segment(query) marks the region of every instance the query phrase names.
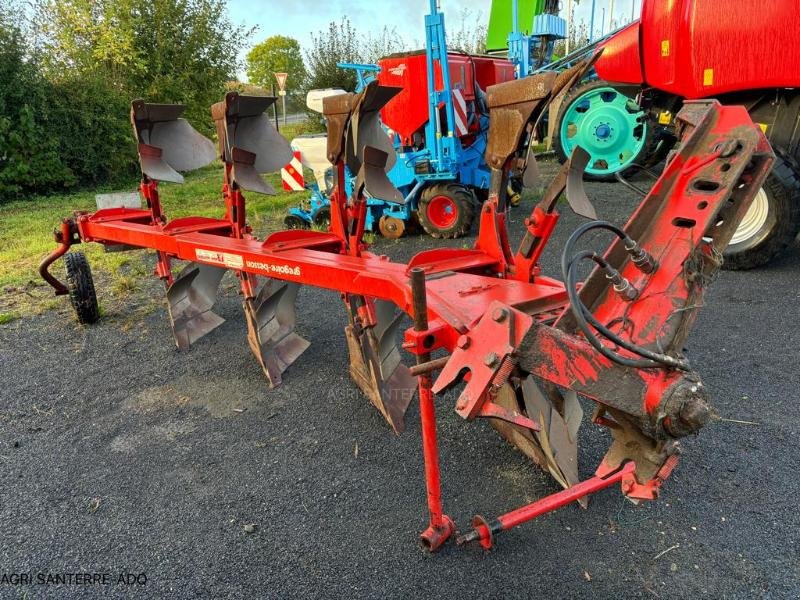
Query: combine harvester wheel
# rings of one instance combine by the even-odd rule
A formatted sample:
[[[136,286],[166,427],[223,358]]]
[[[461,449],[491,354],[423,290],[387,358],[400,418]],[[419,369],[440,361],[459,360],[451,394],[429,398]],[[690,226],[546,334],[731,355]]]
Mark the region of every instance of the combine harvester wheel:
[[[743,270],[765,265],[778,256],[793,243],[800,229],[800,179],[793,169],[779,157],[766,181],[757,194],[724,252],[724,268],[731,270]]]
[[[553,147],[560,161],[564,163],[576,147],[582,147],[590,153],[592,160],[586,170],[586,178],[604,181],[615,181],[616,173],[630,171],[635,165],[644,163],[653,150],[653,128],[644,110],[621,89],[616,88],[603,81],[592,81],[576,88],[565,97],[558,115],[553,140]]]

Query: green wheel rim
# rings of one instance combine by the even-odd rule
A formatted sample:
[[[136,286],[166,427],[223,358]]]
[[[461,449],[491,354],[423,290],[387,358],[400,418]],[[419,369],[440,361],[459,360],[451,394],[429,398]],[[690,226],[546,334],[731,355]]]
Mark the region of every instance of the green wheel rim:
[[[631,99],[612,87],[601,87],[590,90],[579,96],[568,106],[560,126],[561,145],[566,155],[570,156],[577,145],[583,147],[591,156],[586,172],[593,175],[608,175],[623,171],[635,162],[646,142],[647,126],[643,110]]]

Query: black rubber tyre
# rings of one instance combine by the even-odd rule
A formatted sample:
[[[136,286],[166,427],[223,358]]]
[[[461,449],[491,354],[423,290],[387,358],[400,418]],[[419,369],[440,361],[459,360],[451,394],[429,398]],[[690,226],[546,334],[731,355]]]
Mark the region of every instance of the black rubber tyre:
[[[800,177],[785,160],[778,158],[770,174],[762,187],[763,197],[754,199],[754,205],[751,210],[757,210],[756,206],[759,202],[766,207],[766,218],[756,227],[751,223],[752,235],[737,241],[736,233],[733,242],[723,252],[724,259],[723,268],[730,270],[745,270],[765,265],[782,253],[793,243],[800,229]],[[746,215],[742,227],[746,226],[748,216]],[[741,235],[741,226],[737,233]]]
[[[454,183],[439,183],[426,188],[422,193],[418,209],[418,216],[423,229],[434,238],[445,238],[450,239],[462,237],[470,232],[475,213],[476,197],[470,189],[460,184]]]
[[[293,230],[310,229],[310,224],[303,219],[295,215],[287,215],[284,220],[284,224],[286,229]]]
[[[82,324],[89,324],[94,323],[100,318],[99,309],[90,266],[84,254],[80,252],[70,252],[64,255],[68,290],[71,304],[76,314],[78,322]]]
[[[643,166],[649,169],[651,169],[657,166],[666,159],[670,151],[675,147],[677,140],[671,133],[661,131],[657,131],[653,137],[644,162]],[[653,126],[657,127],[653,120]]]
[[[596,80],[583,83],[573,88],[564,98],[560,107],[553,132],[552,146],[558,160],[563,164],[568,158],[567,153],[563,146],[561,138],[561,124],[570,106],[582,96],[593,89],[607,87],[613,88],[623,95],[630,97],[623,89],[631,89],[630,86],[623,86],[613,85],[601,80]],[[630,162],[640,165],[644,165],[650,155],[655,151],[657,144],[655,140],[653,121],[648,117],[644,125],[643,135],[645,135],[645,141],[638,153]],[[600,181],[616,181],[616,171],[610,171],[604,174],[593,174],[586,172],[584,176],[585,180]],[[630,176],[638,170],[634,165],[623,170],[623,176]]]
[[[331,212],[330,207],[326,206],[319,209],[313,219],[314,225],[322,230],[327,231],[330,229],[331,219]]]

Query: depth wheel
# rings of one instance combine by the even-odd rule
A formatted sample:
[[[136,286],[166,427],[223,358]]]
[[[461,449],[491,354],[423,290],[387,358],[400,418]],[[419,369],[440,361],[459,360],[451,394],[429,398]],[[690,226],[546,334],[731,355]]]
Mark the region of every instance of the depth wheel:
[[[591,81],[575,88],[565,97],[558,115],[553,140],[553,147],[560,162],[564,163],[578,145],[583,147],[591,156],[585,171],[587,179],[614,181],[616,172],[629,173],[634,164],[643,164],[653,149],[653,126],[644,110],[621,88],[616,88],[603,81]]]
[[[387,239],[397,239],[403,236],[405,231],[405,223],[400,219],[385,215],[379,219],[379,229],[383,237]]]
[[[67,285],[71,304],[75,312],[78,322],[82,324],[93,324],[100,318],[99,309],[90,266],[84,254],[80,252],[71,252],[64,255]]]
[[[423,192],[419,203],[418,214],[423,229],[434,238],[456,238],[461,237],[469,233],[474,217],[475,197],[472,191],[463,185],[454,183],[439,183],[428,188]]]
[[[757,194],[723,254],[724,258],[723,268],[730,270],[743,270],[765,265],[786,250],[794,241],[800,229],[800,179],[785,160],[778,158],[771,172]]]

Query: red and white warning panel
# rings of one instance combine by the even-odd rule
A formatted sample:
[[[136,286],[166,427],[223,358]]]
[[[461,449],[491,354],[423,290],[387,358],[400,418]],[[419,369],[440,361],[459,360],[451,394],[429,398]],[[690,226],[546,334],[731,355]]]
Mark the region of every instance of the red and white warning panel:
[[[467,105],[463,93],[460,89],[453,89],[452,92],[455,123],[455,133],[457,137],[461,137],[467,135],[468,131],[468,126]]]
[[[285,191],[301,191],[305,189],[301,153],[295,150],[292,160],[286,166],[281,169],[282,186]]]

